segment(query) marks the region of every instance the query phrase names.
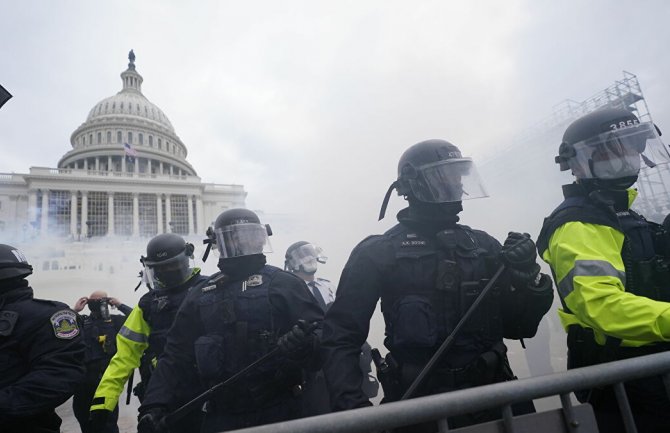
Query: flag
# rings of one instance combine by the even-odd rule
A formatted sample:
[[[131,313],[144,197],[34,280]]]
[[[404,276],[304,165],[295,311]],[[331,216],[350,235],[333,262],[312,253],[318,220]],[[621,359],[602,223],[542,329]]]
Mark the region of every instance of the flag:
[[[124,152],[126,156],[126,160],[129,162],[134,162],[135,159],[138,155],[137,151],[131,147],[129,143],[124,143]]]
[[[0,109],[12,96],[1,84],[0,87]]]

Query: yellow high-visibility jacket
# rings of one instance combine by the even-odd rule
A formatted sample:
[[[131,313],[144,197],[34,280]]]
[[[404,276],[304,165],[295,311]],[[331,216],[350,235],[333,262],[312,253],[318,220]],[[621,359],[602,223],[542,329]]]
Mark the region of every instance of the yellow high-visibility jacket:
[[[123,391],[124,386],[133,370],[139,367],[141,358],[148,345],[148,339],[151,332],[151,328],[144,318],[142,309],[137,305],[126,320],[116,338],[117,351],[111,360],[101,380],[95,393],[91,410],[105,409],[112,412],[117,405],[119,397]]]
[[[622,340],[621,346],[637,347],[653,343],[670,341],[670,303],[657,301],[627,292],[625,287],[626,273],[621,251],[624,243],[624,234],[615,228],[605,225],[576,221],[569,221],[559,226],[550,236],[546,249],[540,252],[544,261],[551,266],[561,299],[570,311],[559,309],[558,314],[565,329],[574,324],[593,330],[596,343],[605,345],[606,336],[611,336]],[[637,195],[637,191],[630,189],[628,203],[629,207]],[[537,243],[541,250],[543,233]]]

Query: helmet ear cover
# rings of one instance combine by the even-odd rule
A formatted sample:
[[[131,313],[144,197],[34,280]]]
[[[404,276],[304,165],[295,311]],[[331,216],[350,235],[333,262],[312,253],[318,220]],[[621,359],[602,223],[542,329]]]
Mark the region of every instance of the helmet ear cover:
[[[184,254],[189,257],[192,257],[194,253],[194,245],[191,243],[186,243],[185,247]]]
[[[268,236],[272,236],[273,234],[273,232],[269,224],[265,224],[266,230]]]
[[[573,145],[566,142],[562,142],[559,147],[559,154],[555,158],[555,162],[560,165],[560,171],[567,171],[569,168],[567,161],[576,155],[576,152]]]

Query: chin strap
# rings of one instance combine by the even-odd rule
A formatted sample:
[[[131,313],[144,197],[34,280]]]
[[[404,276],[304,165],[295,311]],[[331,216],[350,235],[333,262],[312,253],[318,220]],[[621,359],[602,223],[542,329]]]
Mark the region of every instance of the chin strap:
[[[397,181],[394,181],[389,187],[385,195],[380,211],[378,221],[382,220],[384,218],[388,203],[392,192],[397,186]]]

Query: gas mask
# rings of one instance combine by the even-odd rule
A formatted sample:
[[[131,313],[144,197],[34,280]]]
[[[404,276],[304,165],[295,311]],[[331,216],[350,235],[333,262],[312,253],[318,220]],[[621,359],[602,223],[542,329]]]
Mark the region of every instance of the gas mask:
[[[111,320],[109,304],[109,298],[100,298],[98,299],[92,299],[88,300],[87,304],[90,311],[91,311],[92,315],[101,317],[105,321],[109,321]]]

